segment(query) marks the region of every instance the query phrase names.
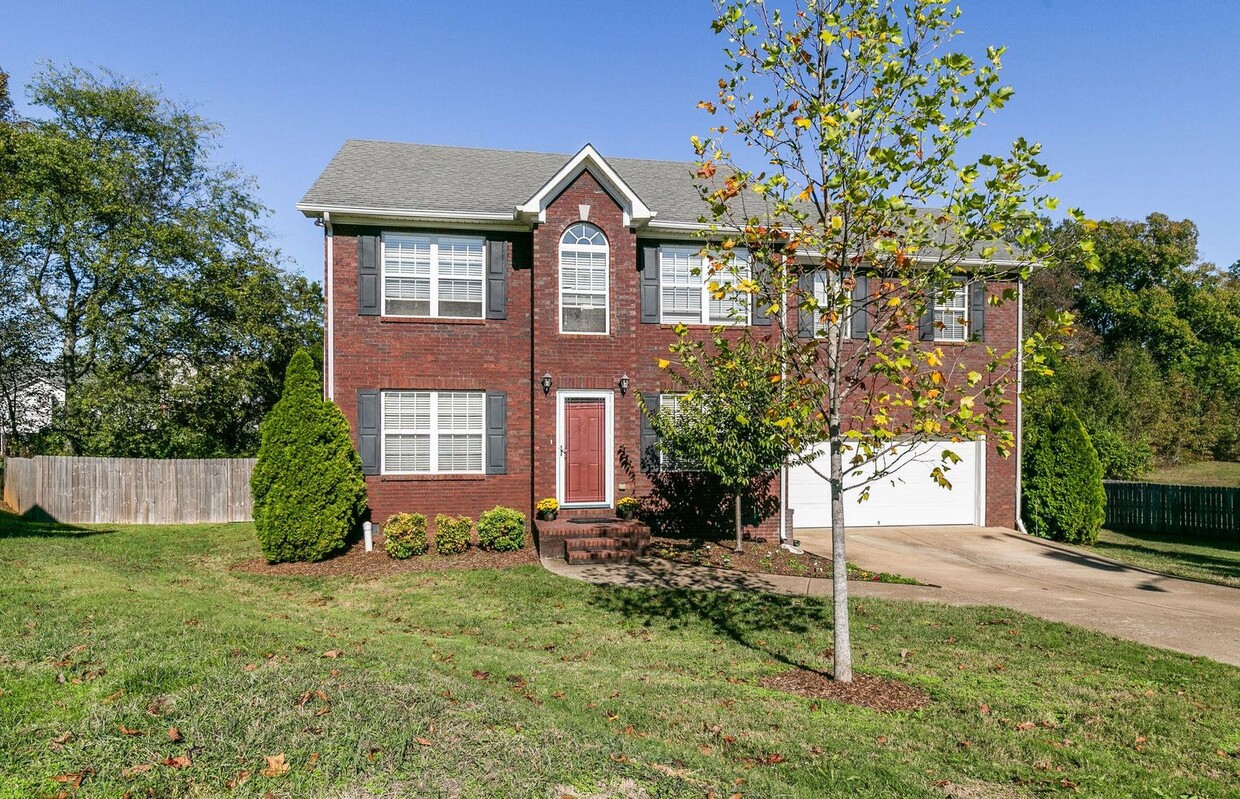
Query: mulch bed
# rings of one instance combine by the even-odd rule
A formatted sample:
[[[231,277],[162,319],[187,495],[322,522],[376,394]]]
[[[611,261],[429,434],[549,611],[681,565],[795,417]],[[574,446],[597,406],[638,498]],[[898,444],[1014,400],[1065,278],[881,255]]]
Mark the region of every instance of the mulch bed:
[[[534,565],[539,562],[535,546],[528,535],[524,548],[511,552],[494,552],[472,547],[464,553],[456,555],[438,555],[433,550],[427,554],[402,560],[389,557],[383,549],[382,536],[377,536],[371,553],[365,552],[362,542],[355,543],[339,555],[323,561],[312,563],[290,563],[268,564],[261,557],[231,565],[231,570],[270,575],[318,576],[340,576],[370,578],[417,572],[507,568],[517,566]]]
[[[741,554],[734,551],[735,541],[698,542],[654,536],[644,554],[679,563],[729,569],[739,571],[797,576],[830,577],[832,564],[830,559],[808,553],[795,555],[780,547],[779,542],[744,541]]]
[[[765,678],[759,681],[762,686],[806,697],[834,700],[863,707],[880,712],[899,712],[916,710],[928,704],[931,698],[924,690],[898,681],[854,672],[852,683],[837,682],[816,671],[801,669],[795,669],[779,675]]]
[[[735,541],[698,542],[655,536],[644,554],[674,562],[736,571],[804,577],[830,578],[832,574],[832,559],[807,552],[798,556],[781,548],[778,541],[747,540],[742,543],[742,553],[734,551]],[[884,582],[917,582],[895,575],[874,573],[850,567],[849,580]]]

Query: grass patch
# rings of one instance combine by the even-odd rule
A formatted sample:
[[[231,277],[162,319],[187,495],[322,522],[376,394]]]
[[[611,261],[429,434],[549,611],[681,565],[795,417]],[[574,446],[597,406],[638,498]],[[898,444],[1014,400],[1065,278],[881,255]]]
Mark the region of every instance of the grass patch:
[[[1240,670],[995,608],[955,608],[867,599],[855,603],[855,659],[860,672],[909,683],[929,694],[930,703],[918,711],[886,713],[782,692],[760,684],[793,669],[824,670],[831,641],[830,603],[800,597],[594,587],[556,577],[539,568],[397,574],[374,579],[261,575],[228,568],[258,554],[252,525],[211,525],[80,530],[24,523],[0,516],[0,798],[56,795],[82,776],[76,796],[374,797],[379,796],[545,796],[624,789],[651,797],[772,796],[943,797],[946,782],[967,787],[971,796],[1035,796],[1078,791],[1091,796],[1226,796],[1240,791]]]
[[[1240,487],[1240,462],[1205,461],[1194,463],[1163,467],[1157,469],[1141,480],[1147,482],[1166,484],[1193,485],[1223,487]]]
[[[1164,535],[1144,533],[1122,533],[1104,529],[1093,549],[1097,553],[1124,563],[1176,576],[1240,588],[1240,537],[1230,541],[1221,539],[1183,535]]]

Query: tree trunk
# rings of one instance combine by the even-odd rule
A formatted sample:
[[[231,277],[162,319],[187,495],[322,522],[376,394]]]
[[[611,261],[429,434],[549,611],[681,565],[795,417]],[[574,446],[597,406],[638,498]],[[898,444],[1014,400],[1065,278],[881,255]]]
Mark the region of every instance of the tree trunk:
[[[741,494],[738,489],[734,499],[735,523],[735,531],[736,535],[735,550],[738,554],[743,551],[742,543],[743,537],[742,512],[742,499]]]
[[[852,682],[852,664],[849,619],[849,604],[847,567],[845,543],[842,453],[843,443],[838,435],[832,435],[829,454],[831,478],[833,595],[834,605],[833,617],[834,637],[834,679],[841,682]]]

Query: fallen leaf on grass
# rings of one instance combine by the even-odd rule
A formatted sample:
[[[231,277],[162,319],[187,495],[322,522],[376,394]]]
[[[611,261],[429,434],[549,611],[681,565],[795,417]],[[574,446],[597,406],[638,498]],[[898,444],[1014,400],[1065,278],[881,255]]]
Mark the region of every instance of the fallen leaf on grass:
[[[420,737],[415,737],[415,742],[422,746],[426,746],[428,747],[433,746],[433,742],[426,738]]]
[[[979,710],[982,715],[990,715],[991,709],[988,704],[983,702],[984,703],[979,703]]]
[[[260,772],[262,777],[272,778],[280,776],[288,772],[289,766],[284,753],[272,756],[266,756],[267,767]]]
[[[338,658],[345,653],[341,650],[333,649],[325,652],[322,655],[323,658],[334,659]]]
[[[115,702],[124,696],[124,690],[120,690],[110,695],[102,700],[103,703],[110,704]]]
[[[168,756],[162,761],[163,765],[178,769],[187,767],[192,763],[189,757],[185,755],[178,755],[176,756]]]
[[[145,763],[132,766],[122,771],[122,776],[127,777],[131,777],[151,771],[154,765]]]
[[[1035,726],[1034,722],[1030,721],[1025,721],[1019,723],[1015,725],[1015,729],[1019,731],[1025,731],[1031,729]]]
[[[473,678],[477,680],[487,680],[491,676],[489,672],[475,669],[472,673]]]
[[[144,735],[143,731],[137,729],[129,728],[122,724],[118,726],[118,731],[124,735],[134,737]]]
[[[49,748],[53,751],[58,752],[62,750],[64,745],[72,741],[74,736],[72,732],[66,732],[49,742]]]
[[[239,773],[237,778],[226,781],[226,786],[231,790],[244,783],[249,779],[253,772],[250,770],[244,770]]]
[[[247,672],[251,672],[255,671],[258,667],[255,663],[249,663],[245,665],[243,670]]]
[[[85,777],[94,772],[90,769],[85,769],[79,772],[69,773],[53,776],[51,779],[56,782],[62,783],[71,784],[75,790],[80,787]]]
[[[311,753],[306,766],[306,771],[309,772],[313,771],[317,762],[320,758],[320,754],[316,751]]]
[[[167,731],[167,737],[172,742],[179,742],[183,740],[183,736],[177,727],[173,726],[170,726]]]

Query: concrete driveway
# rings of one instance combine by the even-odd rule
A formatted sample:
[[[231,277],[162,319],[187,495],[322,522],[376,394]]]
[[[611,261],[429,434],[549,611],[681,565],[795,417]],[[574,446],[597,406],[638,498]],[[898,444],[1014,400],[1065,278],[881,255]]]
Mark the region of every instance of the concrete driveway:
[[[1123,564],[1072,548],[1002,528],[956,527],[909,527],[851,528],[848,532],[847,559],[865,569],[899,573],[939,587],[940,600],[949,604],[995,604],[1056,621],[1070,623],[1134,641],[1193,654],[1240,666],[1240,589],[1190,581]],[[831,552],[829,529],[798,530],[803,547],[822,556]]]

